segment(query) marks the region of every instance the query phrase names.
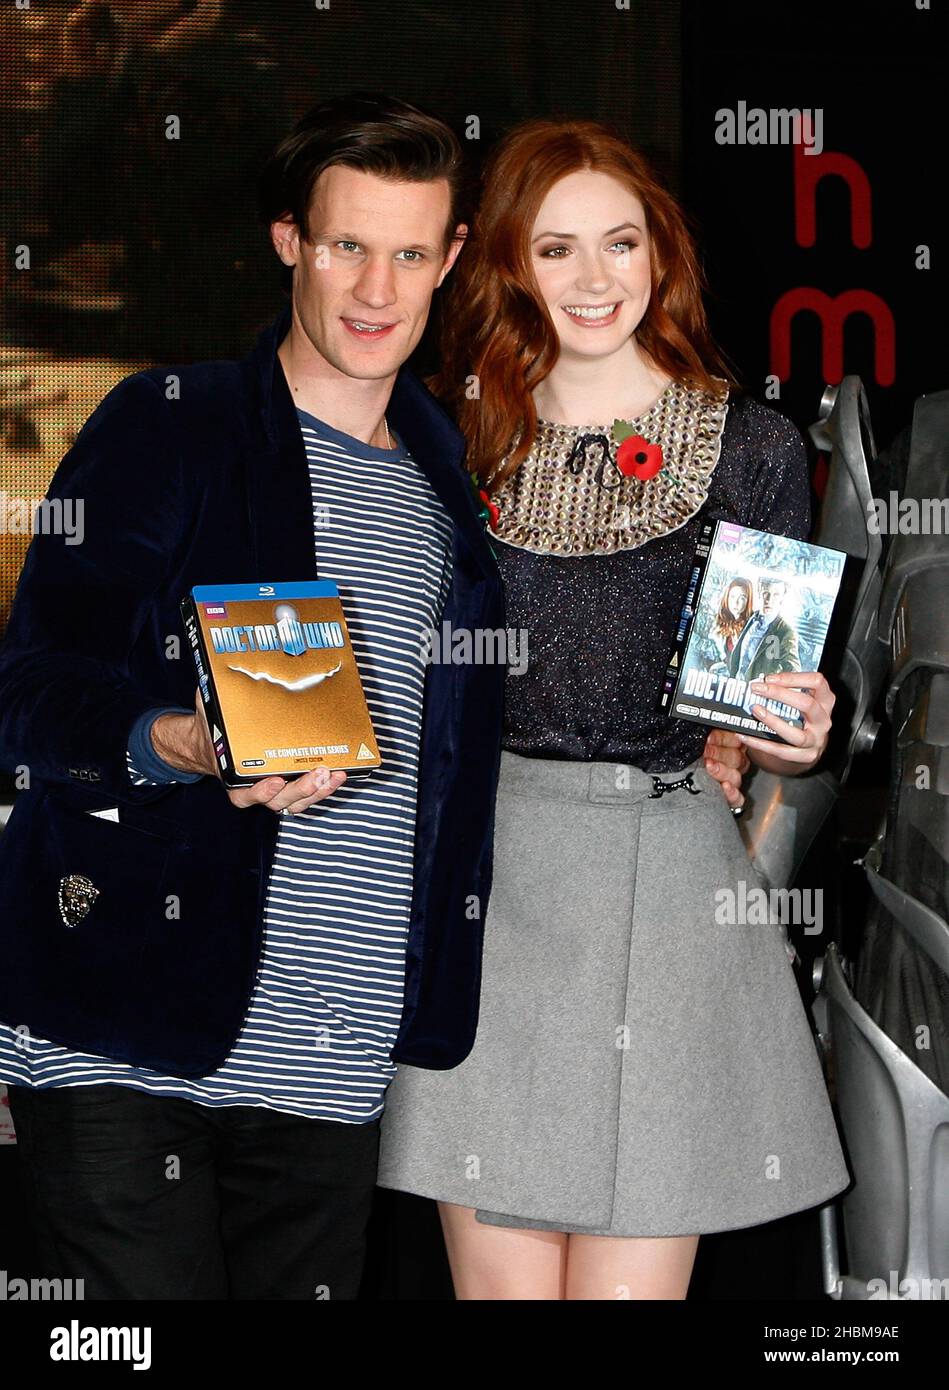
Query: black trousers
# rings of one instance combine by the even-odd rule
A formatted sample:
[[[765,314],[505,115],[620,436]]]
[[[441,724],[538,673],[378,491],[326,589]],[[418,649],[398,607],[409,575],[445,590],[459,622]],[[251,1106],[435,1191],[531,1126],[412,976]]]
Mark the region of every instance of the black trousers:
[[[253,1106],[213,1107],[109,1084],[46,1088],[8,1087],[40,1263],[39,1277],[83,1278],[86,1299],[354,1299],[358,1290],[378,1158],[379,1121],[353,1125],[298,1117]]]

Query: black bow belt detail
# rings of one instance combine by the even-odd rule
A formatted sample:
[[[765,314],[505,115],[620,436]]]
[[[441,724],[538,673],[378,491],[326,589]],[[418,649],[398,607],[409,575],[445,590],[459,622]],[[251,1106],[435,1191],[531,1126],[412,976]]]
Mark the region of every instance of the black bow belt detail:
[[[654,790],[649,795],[649,799],[661,798],[667,792],[683,788],[687,789],[691,795],[700,794],[702,789],[694,786],[692,779],[693,774],[689,772],[679,780],[665,783],[660,780],[659,776],[653,775]]]

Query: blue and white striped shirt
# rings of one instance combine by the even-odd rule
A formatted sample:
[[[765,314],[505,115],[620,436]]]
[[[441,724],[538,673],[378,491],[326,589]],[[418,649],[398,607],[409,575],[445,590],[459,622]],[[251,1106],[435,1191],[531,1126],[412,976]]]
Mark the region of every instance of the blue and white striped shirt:
[[[404,451],[370,447],[299,411],[312,488],[318,577],[337,582],[382,759],[366,780],[348,783],[298,816],[281,818],[266,902],[263,949],[258,978],[239,1037],[225,1063],[209,1077],[187,1080],[72,1051],[34,1037],[18,1038],[12,1026],[0,1023],[0,1080],[36,1086],[117,1083],[210,1105],[253,1105],[340,1122],[361,1123],[377,1118],[396,1067],[389,1059],[401,1016],[406,942],[411,905],[418,763],[425,668],[423,632],[439,623],[451,580],[451,523],[425,476]],[[147,781],[129,762],[133,781]]]

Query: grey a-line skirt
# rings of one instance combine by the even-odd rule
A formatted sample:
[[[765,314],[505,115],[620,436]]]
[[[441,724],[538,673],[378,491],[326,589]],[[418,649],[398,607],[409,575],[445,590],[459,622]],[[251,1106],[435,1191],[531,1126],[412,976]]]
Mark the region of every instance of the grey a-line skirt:
[[[458,1068],[440,1072],[402,1066],[390,1087],[382,1123],[379,1184],[474,1208],[484,1223],[628,1237],[694,1234],[757,1225],[827,1201],[850,1183],[812,1033],[800,998],[781,923],[746,924],[741,908],[759,882],[721,790],[699,761],[690,767],[692,785],[653,796],[653,776],[623,765],[534,759],[502,754],[494,847],[494,882],[486,920],[480,1022],[473,1051]],[[660,777],[664,784],[683,778],[684,771]]]

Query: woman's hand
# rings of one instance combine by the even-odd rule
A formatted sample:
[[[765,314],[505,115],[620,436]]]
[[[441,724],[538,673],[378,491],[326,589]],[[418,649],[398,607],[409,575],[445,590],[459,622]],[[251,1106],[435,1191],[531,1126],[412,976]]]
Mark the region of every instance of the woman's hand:
[[[753,763],[765,770],[781,774],[796,775],[813,767],[821,758],[826,748],[831,728],[831,717],[836,698],[823,675],[818,672],[789,671],[774,674],[750,683],[749,690],[766,698],[778,700],[800,711],[804,717],[804,727],[800,728],[769,712],[760,704],[751,705],[752,712],[759,721],[780,734],[788,743],[780,743],[744,735],[738,736],[749,752]]]
[[[707,771],[720,783],[723,794],[731,807],[740,808],[744,802],[741,786],[742,777],[750,768],[750,760],[738,735],[724,729],[713,729],[708,736],[703,752],[704,764]]]

